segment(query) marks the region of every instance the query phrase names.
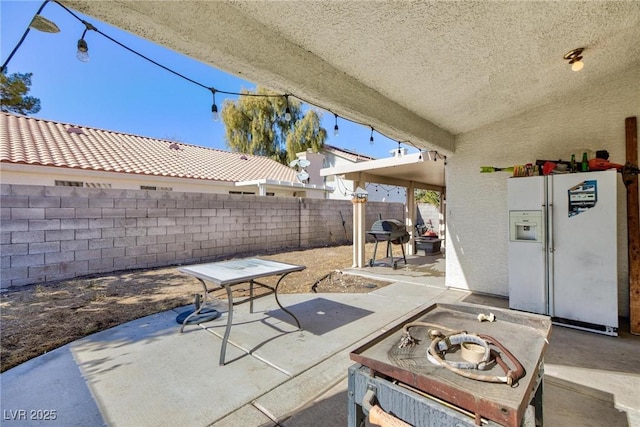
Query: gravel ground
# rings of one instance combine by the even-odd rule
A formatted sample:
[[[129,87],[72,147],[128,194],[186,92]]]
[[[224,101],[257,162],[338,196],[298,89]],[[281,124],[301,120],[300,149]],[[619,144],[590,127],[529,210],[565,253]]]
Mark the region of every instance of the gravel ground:
[[[158,269],[127,271],[23,287],[0,294],[0,342],[1,346],[0,371],[4,371],[37,356],[87,335],[148,315],[192,303],[194,294],[202,287],[196,279],[178,272],[176,266]],[[312,285],[319,293],[365,293],[387,285],[388,283],[341,273],[341,269],[350,268],[352,264],[352,246],[335,246],[288,252],[264,256],[258,255],[262,258],[303,265],[307,267],[304,271],[288,275],[279,286],[279,293],[312,293]],[[373,252],[373,244],[366,244],[367,260]],[[220,299],[225,298],[225,292],[216,291],[212,294]],[[234,291],[241,295],[249,290],[238,286]],[[268,284],[275,284],[275,280],[264,280]]]

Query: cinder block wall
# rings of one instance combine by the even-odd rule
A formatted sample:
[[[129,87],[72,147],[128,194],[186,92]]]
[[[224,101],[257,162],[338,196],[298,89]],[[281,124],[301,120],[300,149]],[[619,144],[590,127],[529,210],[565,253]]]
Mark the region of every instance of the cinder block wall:
[[[0,227],[1,289],[65,279],[86,275],[123,270],[205,262],[244,254],[271,253],[289,249],[307,248],[351,242],[352,232],[352,205],[350,201],[249,196],[215,194],[17,185],[2,184],[0,188]],[[367,204],[367,228],[381,215],[385,218],[404,219],[404,208],[402,204],[371,202]]]

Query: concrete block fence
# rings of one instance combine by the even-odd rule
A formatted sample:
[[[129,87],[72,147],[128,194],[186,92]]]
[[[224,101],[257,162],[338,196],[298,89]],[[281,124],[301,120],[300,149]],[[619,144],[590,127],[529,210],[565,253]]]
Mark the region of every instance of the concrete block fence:
[[[219,194],[18,185],[1,184],[0,189],[0,227],[1,289],[116,271],[206,262],[244,254],[273,253],[286,250],[350,243],[352,234],[352,205],[350,201],[269,197]],[[404,205],[396,203],[368,202],[366,227],[371,225],[378,217],[404,219]]]

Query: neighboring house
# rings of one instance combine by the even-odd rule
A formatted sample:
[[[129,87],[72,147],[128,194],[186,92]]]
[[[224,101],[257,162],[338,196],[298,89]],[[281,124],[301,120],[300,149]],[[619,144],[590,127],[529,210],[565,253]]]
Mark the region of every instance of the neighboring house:
[[[0,157],[1,183],[6,184],[22,184],[52,186],[68,186],[229,194],[249,194],[288,197],[325,198],[325,193],[332,190],[323,185],[303,184],[297,179],[295,170],[265,157],[248,155],[158,139],[22,116],[2,112],[0,116]]]
[[[326,194],[327,198],[339,200],[350,200],[355,190],[353,181],[337,176],[330,176],[324,177],[320,176],[320,169],[327,168],[349,164],[376,160],[375,158],[349,150],[325,144],[321,152],[317,153],[308,152],[304,153],[298,153],[298,157],[308,160],[311,164],[305,169],[309,174],[309,183],[321,186],[326,186],[334,190]],[[369,201],[376,201],[400,203],[406,203],[406,189],[403,187],[373,183],[367,183],[365,189],[369,194]],[[397,150],[391,150],[391,156],[398,155]],[[401,153],[406,155],[406,149],[402,149]]]

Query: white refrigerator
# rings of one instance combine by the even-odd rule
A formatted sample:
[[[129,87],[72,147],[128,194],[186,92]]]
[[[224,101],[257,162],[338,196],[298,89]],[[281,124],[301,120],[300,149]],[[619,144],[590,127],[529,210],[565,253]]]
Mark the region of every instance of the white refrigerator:
[[[555,323],[609,335],[617,335],[618,324],[617,231],[617,187],[619,180],[615,170],[606,171],[514,178],[508,180],[509,237],[508,252],[509,307],[514,309],[552,316]]]

